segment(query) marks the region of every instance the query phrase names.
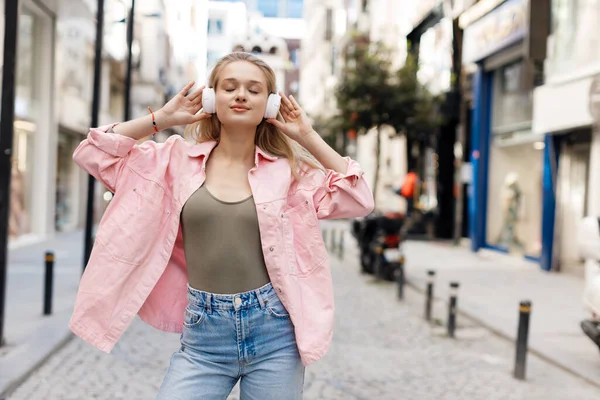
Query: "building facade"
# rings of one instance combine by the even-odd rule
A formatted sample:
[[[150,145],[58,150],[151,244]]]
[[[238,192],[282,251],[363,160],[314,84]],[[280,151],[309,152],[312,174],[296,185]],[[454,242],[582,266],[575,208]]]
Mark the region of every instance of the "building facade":
[[[93,85],[96,6],[96,0],[26,1],[22,2],[18,40],[13,159],[9,229],[11,247],[49,236],[57,232],[69,231],[83,228],[85,219],[87,175],[72,162],[73,151],[89,131]],[[172,60],[169,36],[166,30],[164,2],[157,0],[142,3],[136,11],[133,56],[132,118],[147,112],[146,106],[159,107],[164,104],[169,84],[169,68],[186,65],[179,60]],[[125,67],[127,49],[125,20],[130,4],[124,0],[107,0],[105,4],[105,30],[101,86],[100,125],[123,120]],[[98,221],[111,196],[97,182],[94,220]]]
[[[533,130],[533,91],[540,81],[545,55],[549,13],[548,2],[533,0],[508,0],[477,3],[461,14],[459,24],[463,30],[462,63],[469,80],[467,90],[472,92],[466,95],[467,109],[472,110],[465,124],[470,142],[468,146],[471,170],[468,211],[470,236],[472,249],[488,248],[520,255],[537,262],[542,262],[544,242],[543,234],[545,174],[549,166],[547,162],[547,148],[544,137]]]
[[[542,267],[547,270],[569,270],[577,273],[583,271],[583,264],[580,260],[575,241],[577,225],[585,215],[600,215],[600,132],[597,128],[599,116],[597,98],[600,68],[600,49],[598,45],[600,34],[600,1],[552,1],[552,21],[550,34],[547,41],[548,53],[545,63],[544,85],[535,89],[533,95],[533,131],[544,139],[547,149],[547,162],[549,166],[544,177],[544,254]]]

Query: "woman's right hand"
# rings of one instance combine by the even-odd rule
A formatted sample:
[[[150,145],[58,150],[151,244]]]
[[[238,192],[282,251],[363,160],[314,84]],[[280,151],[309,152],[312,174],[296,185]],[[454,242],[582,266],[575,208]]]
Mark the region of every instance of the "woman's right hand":
[[[198,112],[202,109],[202,92],[205,86],[202,86],[193,92],[187,93],[194,86],[195,82],[193,81],[189,83],[175,96],[160,109],[156,114],[161,114],[165,121],[162,125],[171,126],[188,125],[211,117],[211,114]]]

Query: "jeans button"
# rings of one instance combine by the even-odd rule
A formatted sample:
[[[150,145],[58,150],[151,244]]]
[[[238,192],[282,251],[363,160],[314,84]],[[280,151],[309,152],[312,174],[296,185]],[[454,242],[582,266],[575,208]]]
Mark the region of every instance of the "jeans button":
[[[241,298],[237,297],[236,296],[235,301],[236,306],[240,306],[242,303],[242,302]]]

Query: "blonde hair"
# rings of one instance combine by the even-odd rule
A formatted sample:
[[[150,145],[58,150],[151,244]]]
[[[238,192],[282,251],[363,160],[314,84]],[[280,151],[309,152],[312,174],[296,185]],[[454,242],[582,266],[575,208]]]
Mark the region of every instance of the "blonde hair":
[[[294,178],[299,179],[301,171],[306,173],[309,168],[323,169],[319,162],[305,149],[286,135],[277,127],[263,120],[256,128],[255,145],[267,153],[288,159]],[[274,72],[268,64],[259,58],[251,54],[242,52],[235,52],[225,56],[218,61],[209,76],[208,87],[217,88],[220,71],[229,64],[238,61],[244,61],[252,63],[261,69],[266,77],[268,93],[275,93],[276,87],[276,80]],[[215,112],[210,118],[187,126],[185,130],[185,136],[192,139],[197,143],[220,140],[221,124]],[[283,118],[279,112],[276,119],[284,123]]]

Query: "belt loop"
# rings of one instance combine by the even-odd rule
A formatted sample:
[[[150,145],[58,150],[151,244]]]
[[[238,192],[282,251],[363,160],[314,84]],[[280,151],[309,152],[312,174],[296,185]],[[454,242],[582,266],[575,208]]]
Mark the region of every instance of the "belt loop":
[[[207,297],[206,302],[206,306],[207,314],[211,314],[212,312],[212,295],[211,293],[207,293],[206,296]]]
[[[256,295],[260,305],[261,309],[265,310],[265,303],[261,293],[260,294],[260,289],[257,289],[254,291]]]

